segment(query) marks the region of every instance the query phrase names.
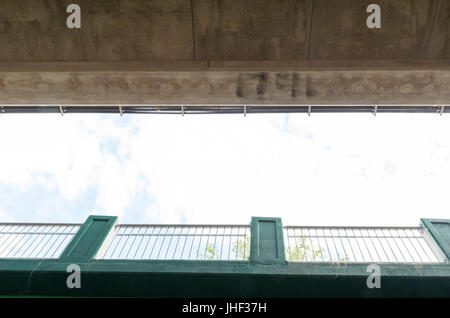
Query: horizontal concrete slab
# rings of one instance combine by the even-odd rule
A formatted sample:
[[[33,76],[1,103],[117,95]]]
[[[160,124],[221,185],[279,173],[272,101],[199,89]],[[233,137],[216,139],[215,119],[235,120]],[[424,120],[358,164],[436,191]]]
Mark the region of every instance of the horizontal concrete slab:
[[[427,58],[445,58],[450,59],[450,1],[446,0],[440,0],[436,1],[433,21],[431,25],[432,29],[430,36],[429,44],[427,50]]]
[[[75,1],[81,8],[81,29],[70,29],[66,27],[66,6],[74,1],[66,0],[5,0],[1,2],[0,19],[0,61],[162,61],[182,59],[249,60],[334,59],[391,59],[450,58],[450,13],[448,0],[378,0],[381,10],[381,29],[368,29],[366,25],[368,0],[141,0]]]
[[[193,59],[193,40],[191,0],[132,0],[113,0],[103,1],[79,0],[75,2],[80,5],[82,12],[82,26],[79,31],[81,40],[83,44],[83,50],[86,60],[95,61],[103,61],[120,60],[127,61]]]
[[[324,63],[316,61],[274,62],[261,62],[257,63],[212,61],[182,62],[160,64],[150,63],[22,63],[15,64],[0,63],[0,96],[2,105],[186,105],[387,105],[450,105],[450,64],[445,61],[402,61],[330,62]]]
[[[312,0],[313,6],[311,36],[311,58],[318,59],[375,59],[426,58],[434,23],[439,0],[386,0],[370,1],[348,0]],[[369,29],[366,24],[366,20],[369,14],[365,12],[370,3],[375,3],[379,5],[381,10],[381,29]],[[433,41],[431,48],[435,53],[435,58],[441,58],[448,57],[437,43]]]

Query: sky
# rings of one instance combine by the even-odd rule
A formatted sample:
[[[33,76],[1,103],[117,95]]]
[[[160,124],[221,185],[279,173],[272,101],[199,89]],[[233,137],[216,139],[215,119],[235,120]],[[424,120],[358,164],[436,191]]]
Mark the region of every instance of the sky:
[[[450,182],[450,116],[431,114],[379,114],[375,117],[369,114],[303,114],[193,115],[138,115],[52,114],[0,114],[0,222],[83,222],[89,214],[119,216],[119,223],[184,224],[248,224],[252,216],[281,217],[285,225],[418,226],[421,218],[450,218],[448,186]]]

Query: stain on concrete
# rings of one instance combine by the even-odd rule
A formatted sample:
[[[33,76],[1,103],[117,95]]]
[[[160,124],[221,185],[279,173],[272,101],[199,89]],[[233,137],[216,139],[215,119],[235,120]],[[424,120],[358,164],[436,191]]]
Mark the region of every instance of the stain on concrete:
[[[316,95],[316,91],[313,87],[312,80],[310,76],[308,74],[306,77],[306,95],[308,98],[313,97]]]
[[[294,73],[292,74],[293,78],[291,90],[291,97],[294,98],[298,97],[300,92],[301,92],[300,85],[300,74],[296,73]]]
[[[289,73],[276,73],[276,78],[275,82],[277,89],[282,90],[287,90],[291,89],[292,84],[292,80],[291,76],[293,76]]]
[[[54,72],[0,72],[0,82],[2,102],[6,104],[56,104],[60,103],[111,104],[123,103],[170,104],[176,103],[213,104],[259,103],[264,104],[392,104],[405,104],[413,102],[415,104],[447,104],[450,99],[450,76],[447,71],[363,71],[359,72],[341,71],[330,71],[294,73],[286,72],[273,73],[269,72],[173,72],[169,74],[164,72]],[[292,88],[298,88],[296,98],[292,97]],[[297,73],[300,82],[295,85]]]
[[[268,73],[264,72],[258,72],[256,73],[239,73],[236,88],[236,96],[240,98],[244,98],[248,99],[251,98],[255,98],[258,100],[265,100],[268,90],[268,81],[269,77]]]
[[[291,96],[293,100],[302,95],[301,82],[301,77],[300,73],[295,72],[293,73],[289,72],[289,73],[282,72],[284,73],[276,73],[275,78],[276,76],[275,83],[276,87],[278,90],[290,93],[290,97]]]

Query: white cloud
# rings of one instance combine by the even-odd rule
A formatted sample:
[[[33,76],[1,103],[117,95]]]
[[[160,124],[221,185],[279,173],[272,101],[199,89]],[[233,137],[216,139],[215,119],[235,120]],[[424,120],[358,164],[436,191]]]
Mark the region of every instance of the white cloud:
[[[420,217],[450,218],[445,188],[450,176],[450,117],[419,115],[380,115],[376,118],[357,114],[299,116],[290,114],[290,119],[286,124],[285,115],[214,116],[169,116],[157,115],[126,117],[131,121],[126,125],[117,125],[117,118],[86,115],[67,115],[62,118],[50,115],[12,116],[0,116],[0,136],[9,136],[0,140],[0,183],[11,185],[22,191],[37,183],[57,189],[63,198],[72,200],[85,194],[90,186],[97,190],[97,212],[122,216],[140,191],[145,191],[155,200],[146,204],[145,212],[150,220],[168,223],[179,223],[185,218],[187,223],[248,223],[251,216],[281,216],[285,224],[314,225],[417,225]],[[112,138],[120,138],[116,153],[102,151],[102,142]]]
[[[84,116],[67,116],[63,118],[52,115],[30,115],[16,116],[12,115],[0,117],[0,133],[3,137],[0,142],[0,184],[13,186],[16,191],[25,191],[35,185],[43,186],[49,189],[57,189],[62,198],[68,200],[73,200],[86,192],[89,186],[97,187],[104,184],[105,172],[110,167],[104,164],[110,156],[101,151],[101,144],[106,138],[115,137],[127,134],[130,128],[120,128],[115,126],[112,120],[103,120],[98,117]],[[111,196],[111,202],[120,198],[120,194]],[[102,194],[108,188],[99,187]],[[104,177],[99,180],[99,175]],[[29,206],[33,208],[33,202]],[[107,204],[104,208],[110,207]]]
[[[1,208],[0,210],[0,223],[7,222],[12,222],[12,220],[10,216],[4,211]]]

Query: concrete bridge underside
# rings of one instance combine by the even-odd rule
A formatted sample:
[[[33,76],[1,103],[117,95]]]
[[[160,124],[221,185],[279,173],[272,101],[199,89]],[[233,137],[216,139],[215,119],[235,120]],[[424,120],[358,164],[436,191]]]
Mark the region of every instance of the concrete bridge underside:
[[[5,0],[0,2],[0,104],[4,111],[17,106],[102,106],[121,105],[260,106],[394,106],[450,106],[450,0],[376,0],[381,8],[381,29],[369,29],[366,24],[368,5],[374,1],[358,0],[113,0]],[[68,29],[66,8],[71,2],[81,6],[81,29]]]

